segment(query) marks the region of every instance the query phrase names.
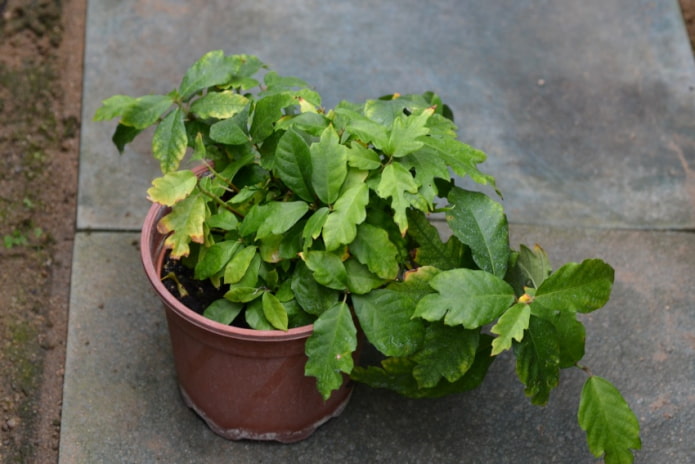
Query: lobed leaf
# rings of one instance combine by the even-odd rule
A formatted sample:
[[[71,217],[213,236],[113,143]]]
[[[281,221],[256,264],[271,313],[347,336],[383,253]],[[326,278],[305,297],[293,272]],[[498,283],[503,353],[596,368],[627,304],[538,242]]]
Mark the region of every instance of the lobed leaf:
[[[394,220],[399,227],[401,234],[404,236],[408,228],[408,222],[406,210],[411,205],[406,193],[417,193],[419,186],[409,171],[399,163],[393,163],[387,165],[382,172],[380,180],[375,192],[383,199],[391,198],[391,206],[394,212]]]
[[[438,292],[427,295],[420,300],[413,317],[420,317],[430,321],[443,321],[448,326],[462,325],[467,328],[472,329],[480,327],[491,322],[511,306],[515,298],[513,289],[503,280],[486,272],[467,269],[455,269],[441,272],[431,279],[430,286]]]
[[[182,170],[167,173],[162,177],[157,178],[152,181],[152,186],[147,191],[148,200],[167,206],[172,206],[176,203],[182,200],[191,194],[197,185],[197,176],[191,170]]]
[[[491,333],[499,335],[492,341],[492,350],[491,355],[495,356],[506,350],[510,349],[512,345],[512,339],[521,342],[523,338],[525,330],[528,329],[531,312],[529,305],[521,303],[517,303],[502,314],[496,324],[491,329]]]
[[[605,453],[604,460],[605,464],[632,464],[634,457],[631,450],[641,449],[640,426],[636,416],[618,390],[609,382],[601,377],[591,376],[586,381],[581,393],[578,411],[578,421],[581,428],[586,431],[588,445],[594,456],[599,457]]]
[[[385,153],[397,158],[407,155],[421,148],[424,145],[420,138],[428,134],[429,130],[426,126],[429,118],[434,112],[433,107],[420,112],[407,116],[401,112],[393,121],[387,145],[384,149]]]
[[[204,230],[203,225],[205,221],[207,209],[206,208],[205,199],[200,195],[193,195],[175,204],[170,212],[160,220],[157,226],[157,230],[163,234],[169,234],[165,241],[165,247],[171,249],[171,257],[175,259],[187,256],[190,252],[189,243],[192,241],[198,243],[203,243],[204,239]]]
[[[352,243],[357,234],[357,225],[363,222],[366,217],[366,207],[369,201],[369,189],[366,184],[360,183],[342,193],[336,201],[332,212],[328,215],[324,224],[322,234],[327,251],[336,250],[339,246]]]
[[[357,333],[349,307],[344,302],[340,302],[320,315],[314,323],[313,333],[306,342],[305,350],[308,358],[305,368],[305,375],[315,377],[317,381],[317,386],[324,399],[328,398],[333,390],[338,389],[343,383],[344,379],[342,373],[350,373],[354,365],[352,354],[357,347]]]

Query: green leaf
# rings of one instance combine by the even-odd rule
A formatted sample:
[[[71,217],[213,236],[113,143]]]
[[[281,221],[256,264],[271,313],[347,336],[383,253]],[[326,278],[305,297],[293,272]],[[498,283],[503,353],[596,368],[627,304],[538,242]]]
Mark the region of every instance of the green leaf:
[[[347,158],[346,147],[340,144],[340,140],[338,135],[333,126],[329,126],[323,132],[318,143],[314,143],[309,147],[310,151],[312,169],[311,176],[311,184],[315,193],[322,202],[326,204],[333,204],[337,199],[340,193],[344,181],[347,175]]]
[[[122,154],[124,150],[126,145],[134,140],[136,136],[142,132],[142,130],[121,124],[118,124],[116,128],[112,137],[112,141],[117,148],[120,154]]]
[[[171,249],[171,257],[175,259],[186,256],[190,253],[189,243],[192,241],[198,243],[204,243],[204,230],[203,226],[206,216],[206,208],[205,199],[200,195],[192,195],[174,205],[170,213],[163,217],[158,224],[157,228],[160,233],[169,234],[165,241],[165,247]]]
[[[393,282],[386,288],[406,294],[414,301],[419,301],[425,296],[434,292],[429,283],[433,277],[440,273],[439,269],[429,266],[422,266],[415,269],[404,272],[403,280]]]
[[[609,299],[614,279],[614,271],[612,267],[598,259],[584,260],[581,264],[575,263],[568,263],[557,270],[546,279],[539,287],[535,293],[534,301],[547,308],[560,311],[568,311],[584,313],[593,311],[605,305]]]
[[[582,390],[578,412],[578,421],[581,428],[586,431],[588,445],[594,456],[599,457],[605,453],[604,460],[606,464],[631,464],[634,458],[631,450],[641,449],[640,426],[636,416],[618,390],[610,382],[600,377],[592,376],[587,379]]]
[[[245,320],[248,326],[255,330],[263,330],[270,331],[275,329],[270,322],[266,319],[263,309],[262,299],[255,299],[247,305],[246,309],[244,312]]]
[[[93,118],[94,121],[102,121],[109,120],[122,115],[136,102],[136,98],[124,95],[114,95],[103,101],[101,107],[97,109]]]
[[[120,122],[121,124],[132,127],[136,129],[144,129],[154,124],[171,106],[175,102],[170,95],[147,95],[142,97],[137,98],[124,112]]]
[[[317,386],[324,399],[328,399],[332,391],[338,389],[343,383],[344,379],[341,372],[350,374],[354,365],[352,354],[357,346],[357,332],[349,308],[346,303],[340,302],[319,316],[315,322],[313,332],[306,343],[306,354],[308,358],[305,368],[305,375],[315,377],[317,381]]]
[[[445,324],[452,326],[459,325],[472,329],[480,327],[491,322],[511,306],[515,298],[513,289],[503,280],[486,272],[467,269],[455,269],[441,272],[431,279],[430,284],[438,293],[427,295],[419,301],[414,316],[421,317],[430,321],[438,321],[443,320]]]
[[[314,202],[314,196],[311,184],[311,177],[312,173],[311,162],[311,156],[308,145],[304,139],[294,130],[288,130],[280,139],[275,152],[275,167],[276,175],[295,193],[304,200],[310,202]]]
[[[242,112],[231,118],[222,120],[211,125],[209,135],[211,139],[217,142],[229,145],[242,145],[249,142],[249,137],[245,130],[245,117],[245,112]]]
[[[232,62],[226,59],[222,50],[215,50],[208,52],[192,65],[186,72],[179,87],[179,93],[183,100],[187,100],[196,93],[209,87],[225,84],[231,77],[234,68]]]
[[[365,383],[376,388],[385,388],[393,390],[402,395],[413,398],[435,398],[471,390],[480,385],[484,379],[490,365],[494,359],[490,354],[490,336],[481,333],[478,350],[473,363],[463,376],[452,383],[443,378],[436,386],[429,388],[421,388],[413,376],[413,371],[417,364],[410,358],[387,358],[381,362],[381,368],[375,366],[363,367],[356,366],[351,375],[354,380]]]
[[[532,403],[538,405],[543,405],[547,403],[551,390],[559,384],[559,345],[557,332],[552,324],[533,315],[529,321],[529,326],[521,342],[515,343],[513,349],[516,359],[516,371],[519,378],[525,385],[525,394],[530,398]]]
[[[540,286],[551,273],[552,269],[546,252],[537,244],[531,249],[522,244],[515,263],[508,269],[508,273],[506,280],[511,283],[520,296],[525,292],[525,287],[530,287],[536,289]]]
[[[285,331],[288,331],[288,315],[284,306],[277,297],[269,292],[265,292],[262,297],[262,302],[263,312],[266,318],[274,328]]]
[[[203,312],[203,316],[207,318],[225,325],[229,325],[236,318],[243,308],[243,305],[238,303],[234,303],[226,299],[218,299],[209,305]]]
[[[443,160],[456,174],[462,177],[470,176],[472,180],[482,185],[490,185],[495,187],[495,177],[482,173],[476,166],[486,160],[485,153],[461,142],[453,137],[431,137],[425,136],[420,139],[424,146],[436,152],[439,158]]]
[[[234,254],[238,250],[241,245],[235,241],[228,240],[215,243],[209,247],[201,247],[200,255],[194,269],[194,275],[197,280],[203,280],[214,276],[223,270]]]
[[[381,278],[369,271],[369,269],[364,265],[360,263],[355,259],[349,258],[344,264],[347,274],[347,282],[348,290],[353,294],[365,294],[384,285],[387,281]]]
[[[190,108],[191,113],[202,119],[214,118],[221,119],[225,119],[230,118],[246,108],[249,102],[248,98],[232,91],[224,91],[220,92],[211,92],[194,101]]]
[[[569,311],[559,311],[548,309],[534,301],[530,303],[531,315],[539,317],[553,324],[557,332],[560,350],[560,369],[574,366],[583,358],[585,351],[586,330],[583,324],[577,320],[577,313]]]
[[[394,219],[399,228],[402,235],[405,235],[408,228],[408,222],[406,214],[406,209],[411,205],[406,193],[417,193],[418,189],[418,184],[407,169],[399,163],[393,163],[386,166],[383,171],[378,185],[376,191],[379,196],[384,199],[391,198],[391,206],[394,211]]]
[[[265,292],[262,288],[248,287],[233,287],[223,296],[227,299],[232,302],[241,303],[247,303],[253,301],[262,296]]]
[[[463,243],[471,248],[474,262],[482,269],[504,279],[506,273],[510,254],[507,219],[502,205],[496,202],[483,193],[464,190],[456,187],[449,192],[448,199],[452,206],[447,215],[447,220],[455,236]]]
[[[462,261],[467,248],[454,236],[450,237],[446,243],[442,242],[439,232],[421,211],[411,210],[407,214],[409,224],[408,235],[419,245],[415,251],[415,262],[421,266],[432,266],[442,270],[448,270],[461,267]]]
[[[308,252],[299,254],[313,274],[315,280],[322,285],[337,290],[346,290],[348,285],[347,272],[340,256],[333,253],[322,251],[310,251]]]
[[[197,184],[197,176],[191,170],[181,170],[167,173],[162,177],[157,178],[152,181],[152,186],[147,190],[148,200],[167,206],[172,206],[176,203],[182,200],[191,194]]]
[[[399,160],[409,171],[414,171],[416,181],[420,186],[419,192],[427,201],[430,204],[434,203],[435,199],[440,195],[436,184],[436,179],[438,178],[448,182],[451,176],[448,168],[446,164],[437,153],[432,150],[426,149],[421,149],[404,157]]]
[[[177,170],[186,152],[188,140],[183,118],[183,112],[178,108],[166,116],[157,127],[152,138],[152,145],[153,155],[160,163],[161,172],[166,173]]]
[[[496,356],[502,352],[511,348],[513,339],[519,342],[523,339],[524,332],[528,328],[531,312],[529,305],[521,303],[517,303],[502,314],[497,323],[491,329],[491,333],[499,335],[492,341],[492,356]]]
[[[343,107],[335,108],[335,112],[339,115],[347,118],[348,122],[345,129],[350,133],[354,135],[366,145],[370,143],[376,148],[380,150],[384,148],[388,142],[388,135],[387,128],[383,125],[370,119],[367,117],[351,109]]]
[[[304,310],[310,314],[318,316],[335,305],[338,301],[339,293],[320,284],[314,279],[312,271],[303,263],[299,263],[296,268],[292,276],[291,285],[291,289],[297,301]]]
[[[412,354],[420,349],[425,333],[424,323],[420,320],[410,318],[415,308],[415,302],[409,298],[406,294],[384,289],[374,291],[365,295],[351,295],[357,317],[368,340],[383,354],[389,356],[406,356]]]
[[[400,270],[398,262],[398,250],[394,244],[390,241],[388,234],[385,230],[370,224],[365,223],[358,226],[355,239],[350,245],[350,252],[356,257],[358,261],[367,266],[369,270],[381,278],[391,280],[396,278]]]
[[[322,234],[327,251],[335,250],[342,245],[351,243],[357,234],[357,225],[363,222],[366,217],[366,207],[369,201],[369,189],[367,184],[361,183],[345,191],[336,201],[333,210],[328,216],[324,224]]]
[[[240,233],[245,236],[255,233],[257,239],[261,240],[272,235],[280,235],[286,232],[302,218],[308,210],[309,205],[303,201],[289,202],[283,202],[276,201],[261,205],[255,205],[249,212],[240,226]]]
[[[236,229],[239,222],[235,214],[228,210],[224,208],[219,208],[216,213],[207,218],[206,223],[211,229],[215,228],[220,229],[227,231],[231,231]]]
[[[479,337],[479,330],[469,330],[460,326],[452,327],[436,323],[428,326],[425,336],[423,349],[414,356],[417,365],[412,372],[421,388],[430,388],[436,386],[442,378],[450,382],[454,382],[464,375],[473,364],[478,347]]]
[[[305,242],[305,248],[309,247],[311,241],[319,237],[320,234],[330,212],[329,208],[323,207],[315,211],[308,219],[303,230],[302,237]]]
[[[239,250],[240,245],[234,249],[234,253],[232,257],[228,259],[224,266],[224,282],[228,284],[235,284],[241,281],[249,269],[257,251],[257,247],[253,246],[249,246]]]
[[[282,110],[295,102],[294,97],[289,93],[284,92],[263,97],[257,100],[250,131],[254,140],[258,142],[262,141],[273,133],[273,126],[283,115]]]
[[[378,169],[382,164],[379,155],[373,150],[363,146],[359,143],[353,142],[347,151],[347,159],[348,165],[357,169],[366,170],[368,171]]]
[[[397,158],[401,157],[420,149],[423,145],[419,138],[428,134],[429,130],[426,126],[428,120],[435,110],[429,107],[429,109],[407,116],[402,113],[395,118],[390,132],[387,147],[383,150],[387,154]]]

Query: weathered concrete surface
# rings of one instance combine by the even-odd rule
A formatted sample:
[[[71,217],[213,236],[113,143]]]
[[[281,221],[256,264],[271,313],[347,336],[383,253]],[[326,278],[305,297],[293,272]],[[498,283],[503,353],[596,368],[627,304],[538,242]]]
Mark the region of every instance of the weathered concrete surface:
[[[83,136],[78,223],[81,228],[137,229],[147,207],[143,194],[157,166],[149,160],[147,141],[141,139],[119,159],[110,141],[112,125],[90,122],[101,101],[114,94],[165,93],[176,87],[185,69],[207,50],[257,54],[280,73],[301,76],[316,86],[330,108],[341,99],[360,101],[396,91],[403,93],[435,90],[449,102],[457,116],[462,139],[489,153],[486,169],[497,177],[512,221],[525,223],[609,227],[664,228],[695,227],[695,68],[676,0],[589,0],[585,1],[503,0],[492,2],[445,0],[426,2],[411,0],[328,2],[305,0],[203,1],[181,0],[93,0],[89,2],[85,63]]]
[[[564,372],[547,408],[531,406],[515,376],[512,358],[504,356],[494,364],[483,386],[473,392],[437,400],[414,401],[359,385],[344,414],[326,424],[310,439],[294,445],[225,441],[212,434],[182,402],[177,390],[163,311],[142,277],[134,234],[95,233],[78,235],[74,269],[60,458],[60,463],[203,463],[364,462],[577,463],[595,462],[586,447],[584,435],[576,423],[577,398],[586,374],[578,370]],[[600,255],[617,269],[614,295],[607,308],[583,318],[588,334],[586,364],[619,387],[642,423],[644,449],[637,453],[637,463],[690,463],[694,452],[691,438],[695,432],[695,398],[691,389],[695,378],[695,311],[689,289],[695,288],[695,234],[588,230],[529,226],[512,226],[513,244],[542,242],[555,265]]]

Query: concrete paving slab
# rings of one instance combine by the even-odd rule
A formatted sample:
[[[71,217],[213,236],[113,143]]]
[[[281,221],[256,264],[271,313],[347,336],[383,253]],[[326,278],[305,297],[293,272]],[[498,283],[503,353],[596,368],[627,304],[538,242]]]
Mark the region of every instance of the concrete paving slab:
[[[185,68],[210,48],[258,55],[281,73],[303,77],[314,84],[331,107],[341,99],[360,100],[394,92],[438,91],[452,106],[461,129],[461,138],[491,155],[485,169],[498,177],[512,221],[522,223],[609,227],[662,228],[695,228],[695,67],[676,0],[501,0],[486,3],[475,0],[322,2],[314,0],[254,1],[194,0],[91,0],[88,4],[78,227],[136,231],[147,207],[143,194],[157,167],[149,160],[147,143],[140,141],[119,158],[110,142],[112,126],[90,121],[101,100],[118,93],[133,95],[167,92],[176,86]]]
[[[327,423],[311,439],[292,445],[251,442],[230,442],[213,435],[183,403],[177,391],[163,311],[149,289],[139,264],[136,233],[79,233],[75,245],[61,438],[60,463],[292,463],[438,462],[445,463],[595,463],[586,448],[584,435],[576,424],[577,399],[585,376],[582,371],[564,372],[547,408],[532,407],[523,394],[523,386],[515,379],[512,359],[504,356],[494,364],[482,387],[475,391],[438,400],[409,400],[390,393],[359,386],[343,415]],[[588,333],[586,363],[595,373],[608,378],[620,388],[642,422],[644,449],[637,453],[636,463],[690,463],[695,452],[691,438],[695,433],[695,396],[691,393],[695,377],[695,307],[690,294],[695,285],[695,233],[612,231],[526,226],[512,226],[512,244],[542,242],[554,263],[600,256],[616,267],[616,281],[613,299],[605,309],[583,318]]]

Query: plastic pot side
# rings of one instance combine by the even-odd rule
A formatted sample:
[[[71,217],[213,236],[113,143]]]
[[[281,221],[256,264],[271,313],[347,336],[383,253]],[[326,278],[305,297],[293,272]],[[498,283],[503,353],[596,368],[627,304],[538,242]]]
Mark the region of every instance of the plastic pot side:
[[[349,400],[353,385],[348,380],[325,402],[316,389],[315,378],[304,376],[304,367],[307,360],[304,350],[305,342],[314,328],[310,325],[284,331],[261,331],[227,326],[208,319],[187,308],[168,291],[161,281],[160,272],[166,250],[162,247],[166,236],[157,231],[156,224],[168,212],[168,208],[154,204],[147,214],[141,234],[141,258],[147,277],[165,308],[180,391],[186,404],[198,414],[216,434],[232,440],[248,439],[293,442],[307,438],[322,424],[341,413]]]

